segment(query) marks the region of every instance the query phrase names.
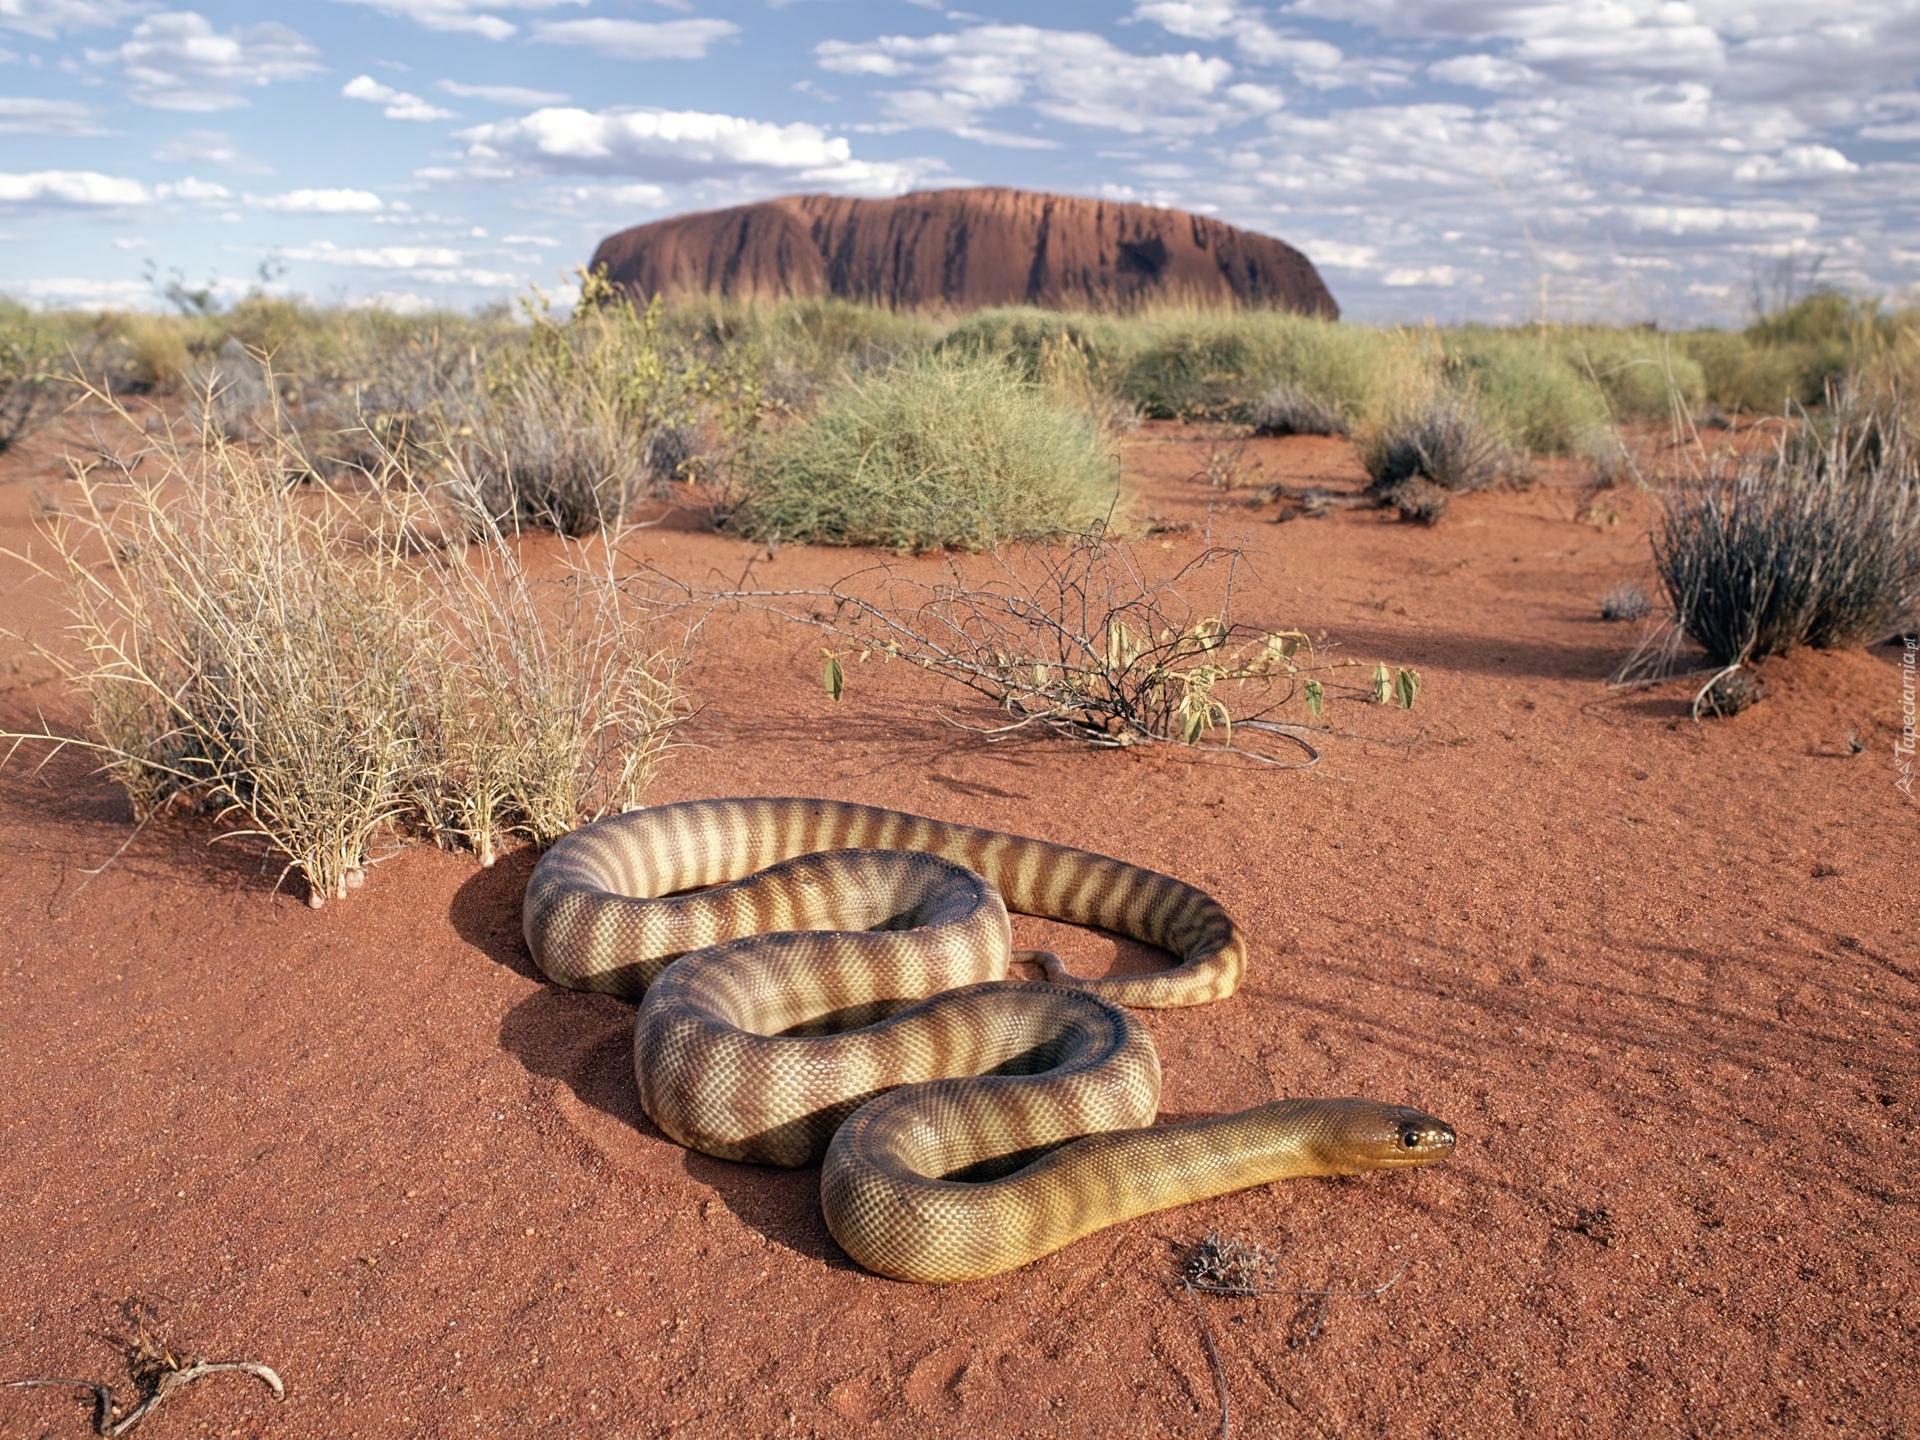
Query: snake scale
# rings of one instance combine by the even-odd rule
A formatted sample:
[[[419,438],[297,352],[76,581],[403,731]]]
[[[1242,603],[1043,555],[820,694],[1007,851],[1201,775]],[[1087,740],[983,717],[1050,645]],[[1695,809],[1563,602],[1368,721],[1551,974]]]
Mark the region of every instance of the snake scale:
[[[1452,1128],[1414,1109],[1358,1099],[1281,1101],[1211,1119],[1155,1127],[1161,1070],[1149,1035],[1123,1008],[1192,1005],[1230,996],[1246,966],[1245,938],[1217,900],[1180,880],[1083,850],[858,804],[793,798],[700,800],[636,810],[586,826],[557,842],[536,865],[524,898],[524,933],[537,964],[556,983],[641,1000],[633,1054],[643,1108],[674,1141],[722,1158],[787,1166],[822,1162],[821,1201],[832,1236],[864,1268],[903,1279],[941,1283],[999,1274],[1125,1218],[1275,1180],[1431,1163],[1452,1152]],[[1010,909],[1125,934],[1173,953],[1173,967],[1140,975],[1082,980],[1040,951],[1046,982],[1010,981]]]

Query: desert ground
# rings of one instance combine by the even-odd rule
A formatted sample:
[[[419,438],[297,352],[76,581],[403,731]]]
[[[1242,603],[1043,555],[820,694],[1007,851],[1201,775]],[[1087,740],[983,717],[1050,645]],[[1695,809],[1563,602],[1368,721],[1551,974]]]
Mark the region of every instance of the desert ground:
[[[1638,629],[1598,618],[1604,592],[1649,578],[1650,496],[1630,486],[1591,496],[1577,472],[1548,465],[1532,488],[1461,496],[1431,529],[1368,510],[1289,520],[1205,482],[1202,431],[1152,423],[1126,440],[1124,468],[1168,530],[1140,543],[1174,565],[1212,541],[1245,548],[1244,618],[1325,638],[1326,653],[1420,670],[1414,710],[1335,703],[1318,765],[1296,770],[1171,746],[1098,751],[1046,736],[981,739],[993,711],[905,666],[856,665],[837,705],[822,689],[819,636],[757,612],[713,613],[689,681],[697,704],[648,799],[812,793],[1060,840],[1161,869],[1211,890],[1252,939],[1247,983],[1223,1004],[1143,1015],[1163,1057],[1165,1117],[1225,1112],[1284,1096],[1357,1094],[1424,1107],[1458,1128],[1456,1157],[1430,1170],[1271,1186],[1125,1223],[1001,1278],[935,1289],[868,1276],[838,1252],[817,1212],[817,1172],[744,1168],[680,1150],[639,1114],[630,1064],[631,1006],[544,983],[519,933],[528,851],[492,866],[417,845],[382,861],[352,898],[314,911],[261,844],[180,815],[142,826],[84,752],[20,750],[0,772],[4,1122],[0,1193],[0,1376],[127,1380],[125,1302],[149,1306],[153,1333],[200,1356],[265,1361],[286,1381],[283,1403],[244,1375],[215,1375],[168,1400],[138,1432],[158,1436],[1187,1436],[1240,1435],[1920,1434],[1920,1059],[1920,813],[1897,786],[1898,649],[1793,655],[1764,667],[1768,699],[1732,719],[1694,723],[1690,684],[1608,690]],[[879,562],[931,577],[941,558],[746,544],[667,512],[631,548],[665,573],[811,587]],[[0,458],[0,547],[28,552],[43,504],[61,504],[71,419]],[[0,641],[0,728],[78,727],[82,710],[23,641]],[[1342,440],[1250,441],[1259,481],[1358,490],[1365,476]],[[1263,1249],[1272,1293],[1235,1299],[1185,1289],[1181,1257],[1211,1233]],[[52,1438],[88,1433],[84,1391],[0,1389],[0,1434]],[[1111,937],[1015,918],[1016,944],[1052,944],[1083,974],[1147,962]],[[13,558],[0,567],[6,627],[58,643],[58,596]]]

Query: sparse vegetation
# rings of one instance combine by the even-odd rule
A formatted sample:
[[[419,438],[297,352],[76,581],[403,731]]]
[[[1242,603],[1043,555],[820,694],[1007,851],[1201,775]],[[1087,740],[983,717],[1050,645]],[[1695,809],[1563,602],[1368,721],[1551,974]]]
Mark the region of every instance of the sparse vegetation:
[[[1332,405],[1310,394],[1293,381],[1283,381],[1267,392],[1254,407],[1249,419],[1255,434],[1267,436],[1305,435],[1326,436],[1346,436],[1349,432],[1348,421]]]
[[[753,409],[753,382],[727,362],[711,363],[678,341],[662,322],[663,307],[657,302],[641,311],[590,276],[580,309],[569,324],[561,324],[542,307],[529,307],[532,326],[525,343],[498,348],[485,368],[483,393],[472,400],[458,449],[488,516],[512,525],[539,524],[573,537],[618,526],[648,488],[647,445],[655,431],[684,431],[702,412],[718,412],[737,399]]]
[[[1629,622],[1643,619],[1652,614],[1652,602],[1640,586],[1622,586],[1611,591],[1600,601],[1600,614],[1602,619],[1611,622]]]
[[[1405,517],[1431,523],[1444,513],[1450,494],[1486,489],[1515,473],[1519,461],[1499,430],[1484,419],[1471,390],[1445,384],[1434,389],[1423,401],[1366,434],[1360,443],[1361,459],[1371,479],[1370,494],[1382,505],[1397,507]]]
[[[77,659],[54,655],[92,705],[92,745],[142,818],[175,801],[240,818],[240,833],[267,836],[305,879],[315,905],[359,882],[382,832],[470,844],[488,862],[505,832],[547,843],[581,820],[632,804],[651,776],[676,715],[675,653],[647,642],[650,614],[577,550],[563,600],[550,601],[495,530],[488,530],[477,486],[453,457],[437,484],[410,483],[403,457],[386,452],[394,484],[352,492],[300,480],[313,474],[293,438],[274,434],[264,446],[235,446],[210,425],[196,437],[164,435],[103,473],[76,466],[81,513],[51,520],[56,575],[66,583]],[[477,525],[488,544],[468,548],[464,535]]]
[[[1122,508],[1106,435],[1091,417],[1056,402],[1038,385],[997,361],[937,353],[849,380],[827,398],[817,413],[768,434],[748,452],[726,525],[767,543],[802,542],[877,546],[916,551],[947,547],[977,551],[1008,541],[1082,532],[1106,522]]]
[[[0,453],[36,429],[52,408],[59,351],[58,339],[53,327],[15,303],[0,299]]]
[[[1302,631],[1260,631],[1233,618],[1235,552],[1209,548],[1168,576],[1152,576],[1132,548],[1096,533],[1080,537],[1070,547],[1001,551],[985,577],[950,564],[946,578],[933,585],[886,571],[852,578],[831,590],[733,592],[696,598],[702,603],[730,599],[770,608],[823,631],[837,643],[826,649],[825,684],[836,700],[844,690],[848,663],[902,660],[983,696],[1011,719],[984,732],[997,737],[1025,729],[1047,730],[1105,748],[1161,742],[1232,744],[1236,729],[1279,734],[1319,758],[1304,734],[1308,722],[1275,719],[1297,697],[1314,720],[1336,689],[1357,700],[1375,697],[1374,686],[1336,681],[1357,663],[1322,658]],[[1405,707],[1413,705],[1419,676],[1403,669],[1389,694]],[[1205,605],[1190,597],[1204,588],[1213,593]]]
[[[1744,664],[1803,645],[1823,648],[1874,642],[1920,621],[1920,471],[1907,427],[1899,418],[1843,398],[1830,419],[1802,419],[1771,454],[1731,461],[1724,467],[1679,483],[1669,492],[1655,546],[1655,563],[1679,624],[1717,666]]]

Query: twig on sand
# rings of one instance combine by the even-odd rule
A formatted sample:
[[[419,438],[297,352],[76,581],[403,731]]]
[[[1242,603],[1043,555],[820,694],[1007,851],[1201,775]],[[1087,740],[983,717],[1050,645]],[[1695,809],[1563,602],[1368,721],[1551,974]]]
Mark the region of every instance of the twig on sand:
[[[116,1437],[126,1434],[150,1413],[171,1393],[213,1373],[225,1371],[240,1371],[252,1374],[271,1390],[276,1400],[284,1399],[284,1385],[275,1371],[263,1363],[247,1361],[199,1361],[180,1369],[167,1371],[161,1376],[153,1393],[134,1408],[116,1420],[118,1408],[110,1384],[86,1380],[59,1378],[31,1378],[5,1382],[12,1387],[45,1386],[84,1389],[93,1392],[96,1406],[95,1431],[99,1436]]]
[[[84,1379],[36,1377],[4,1382],[9,1387],[50,1387],[90,1391],[95,1403],[94,1430],[98,1436],[115,1437],[127,1434],[173,1393],[213,1373],[242,1372],[253,1376],[269,1388],[276,1400],[284,1400],[286,1388],[277,1373],[264,1363],[240,1360],[211,1361],[189,1354],[177,1353],[157,1336],[152,1326],[154,1311],[145,1301],[130,1299],[119,1306],[127,1329],[123,1335],[103,1336],[123,1352],[136,1393],[143,1396],[133,1408],[122,1414],[110,1384]]]

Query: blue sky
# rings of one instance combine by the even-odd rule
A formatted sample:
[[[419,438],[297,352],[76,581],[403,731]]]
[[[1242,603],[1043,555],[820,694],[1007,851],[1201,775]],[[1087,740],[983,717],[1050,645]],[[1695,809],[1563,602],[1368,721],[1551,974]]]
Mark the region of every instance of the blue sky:
[[[1181,206],[1281,237],[1312,256],[1349,318],[1377,321],[1555,318],[1741,324],[1755,283],[1788,260],[1846,288],[1920,301],[1920,1],[1352,0],[973,3],[963,11],[932,0],[360,0],[171,9],[139,0],[0,0],[0,290],[39,304],[157,305],[149,271],[239,295],[265,270],[275,289],[325,302],[466,307],[544,287],[555,295],[604,234],[666,215],[803,190],[878,195],[964,184],[1000,184]]]

